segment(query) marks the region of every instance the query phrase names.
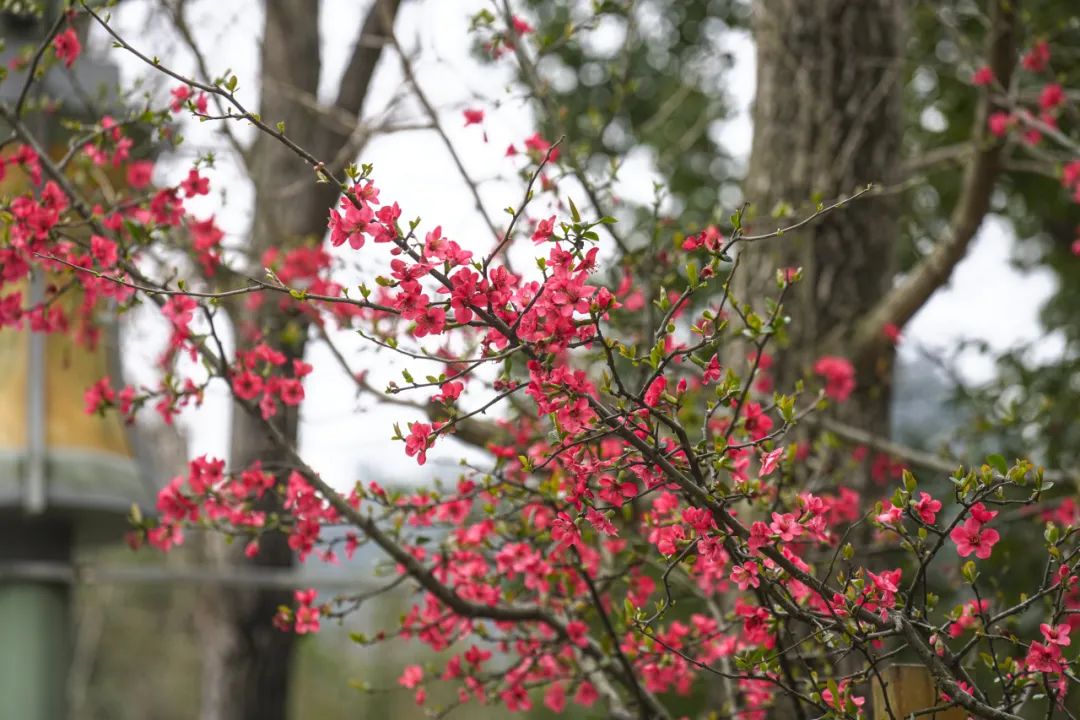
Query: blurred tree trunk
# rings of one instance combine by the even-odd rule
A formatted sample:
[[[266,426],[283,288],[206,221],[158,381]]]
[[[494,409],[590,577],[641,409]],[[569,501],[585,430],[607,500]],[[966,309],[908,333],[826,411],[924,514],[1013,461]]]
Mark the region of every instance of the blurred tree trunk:
[[[266,0],[262,55],[260,116],[271,125],[284,121],[286,134],[337,173],[355,159],[367,136],[343,125],[341,117],[359,118],[370,82],[383,49],[383,20],[393,21],[400,3],[396,0],[378,0],[367,14],[332,109],[321,108],[317,99],[320,75],[319,6],[309,0]],[[291,592],[253,589],[218,588],[205,596],[206,620],[201,624],[204,647],[203,720],[283,720],[287,715],[295,636],[275,629],[271,623],[278,607],[292,603]],[[248,245],[250,266],[255,274],[262,268],[262,254],[272,247],[285,254],[291,249],[322,242],[329,212],[339,196],[339,188],[329,183],[316,183],[313,169],[277,140],[260,133],[247,155],[247,167],[255,188],[254,218]],[[255,311],[234,314],[233,321],[240,348],[257,336],[286,355],[287,359],[303,358],[309,329],[307,319],[276,297],[267,297]],[[261,423],[237,408],[233,414],[230,468],[241,469],[258,459],[283,482],[288,474],[286,456],[268,437]],[[220,551],[231,563],[253,562],[256,566],[289,567],[296,561],[284,535],[276,533],[262,537],[259,554],[250,562],[241,555],[243,542]],[[299,408],[281,408],[271,422],[294,446],[298,438]]]
[[[871,183],[890,183],[900,162],[905,3],[888,0],[756,0],[752,26],[757,54],[757,91],[752,113],[754,136],[744,195],[756,210],[751,219],[752,232],[768,232],[792,221],[769,218],[775,207],[790,206],[795,220],[810,214],[819,200],[828,203]],[[789,388],[810,370],[821,354],[847,355],[843,347],[822,347],[822,339],[850,325],[885,295],[894,277],[900,208],[893,197],[862,198],[798,231],[742,249],[735,297],[764,313],[764,298],[777,296],[775,277],[778,268],[802,266],[805,278],[790,291],[784,307],[792,318],[787,346],[769,348],[776,360],[772,370],[778,388]],[[877,434],[888,435],[892,350],[885,344],[881,352],[856,360],[858,390],[838,411],[843,418]],[[769,717],[806,718],[811,710],[780,694]],[[725,693],[718,683],[712,694],[715,707],[723,707]],[[783,673],[802,676],[806,669],[785,665]],[[745,357],[728,358],[735,367],[745,367]],[[789,643],[791,634],[781,629],[783,645]]]
[[[812,211],[817,198],[827,203],[872,183],[890,183],[900,164],[905,3],[892,0],[757,0],[754,10],[753,31],[757,49],[757,92],[753,110],[754,137],[744,195],[757,209],[754,229],[765,233],[784,223],[767,218],[780,202],[791,206],[797,219]],[[804,267],[805,279],[794,287],[785,305],[793,318],[789,345],[777,354],[775,371],[778,387],[789,387],[822,354],[845,355],[843,347],[821,347],[821,338],[853,325],[855,320],[884,296],[895,276],[899,210],[895,197],[863,198],[801,230],[744,250],[739,298],[760,308],[761,298],[776,294],[775,269],[792,266]],[[892,352],[887,349],[858,361],[858,391],[841,410],[846,418],[873,432],[887,433]]]

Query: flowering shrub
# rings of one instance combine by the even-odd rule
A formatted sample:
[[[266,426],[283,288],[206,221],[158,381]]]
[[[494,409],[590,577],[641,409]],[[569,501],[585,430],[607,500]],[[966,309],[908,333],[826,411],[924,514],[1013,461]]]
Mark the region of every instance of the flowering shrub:
[[[773,387],[770,351],[789,323],[783,300],[802,278],[799,269],[778,268],[772,296],[735,297],[736,255],[748,243],[784,242],[783,231],[753,233],[737,214],[727,231],[710,226],[679,237],[664,262],[678,270],[679,284],[659,289],[646,306],[631,262],[609,267],[602,251],[614,218],[556,204],[558,212],[533,218],[528,208],[558,189],[545,178],[560,163],[559,141],[526,132],[507,160],[523,171],[528,188],[493,249],[480,253],[454,241],[381,192],[373,168],[351,168],[343,178],[242,105],[230,83],[202,84],[147,61],[180,81],[165,100],[131,122],[101,118],[72,140],[72,151],[59,161],[46,154],[16,107],[0,106],[14,132],[1,167],[24,174],[33,189],[4,200],[8,220],[0,257],[0,325],[76,335],[85,344],[97,342],[96,312],[106,305],[154,304],[171,331],[158,385],[119,388],[107,377],[86,390],[87,412],[118,412],[128,419],[150,405],[168,422],[219,382],[290,459],[291,468],[235,467],[203,456],[159,493],[156,518],[141,523],[131,540],[169,551],[192,525],[217,528],[243,537],[253,557],[265,532],[282,531],[299,558],[352,555],[360,545],[377,545],[416,594],[400,625],[367,642],[399,634],[441,653],[436,663],[405,667],[398,682],[425,705],[430,684],[451,683],[460,701],[499,704],[509,711],[601,705],[610,717],[670,717],[669,700],[708,682],[721,682],[730,712],[759,718],[785,702],[815,717],[855,717],[865,710],[868,683],[890,657],[909,657],[931,669],[943,701],[981,717],[1009,718],[1038,697],[1054,708],[1073,682],[1069,635],[1080,604],[1074,517],[1046,521],[1042,580],[1033,587],[999,587],[991,599],[980,569],[996,556],[1008,523],[1025,522],[1051,485],[1039,467],[991,455],[985,464],[928,481],[881,453],[871,461],[878,484],[899,483],[879,498],[848,486],[845,463],[835,463],[829,441],[801,431],[858,390],[856,366],[840,353],[821,356],[796,387]],[[406,370],[390,395],[413,394],[428,417],[393,429],[404,453],[423,466],[429,451],[493,408],[504,412],[488,429],[489,466],[466,470],[445,487],[400,491],[362,480],[345,493],[328,486],[273,424],[279,413],[302,402],[310,364],[284,354],[257,328],[230,355],[218,338],[219,304],[272,302],[319,329],[348,328],[408,360],[437,359],[445,369],[418,381]],[[208,97],[289,147],[342,195],[327,212],[329,246],[380,259],[390,271],[375,278],[333,279],[331,256],[322,246],[267,253],[261,280],[228,263],[214,219],[192,216],[185,201],[210,192],[213,172],[200,163],[162,188],[150,188],[147,161],[133,160],[132,123],[144,122],[163,135],[174,116],[209,117]],[[988,118],[994,136],[1023,131],[1024,142],[1076,148],[1056,123],[1067,96],[1045,85],[1037,115],[1016,105]],[[348,598],[322,598],[302,589],[274,621],[285,632],[314,633]],[[489,21],[485,48],[505,61],[526,50],[532,27],[522,18]],[[78,165],[124,167],[132,195],[119,199],[69,180],[66,169]],[[192,275],[183,285],[158,279],[149,256],[160,245],[189,256]],[[72,29],[58,26],[47,46],[65,66],[77,61],[81,46]],[[19,285],[35,269],[56,278],[43,301],[28,306]],[[1051,50],[1038,44],[1021,61],[1032,76],[1046,71]],[[505,252],[511,244],[532,250],[536,270],[512,269]],[[999,92],[993,72],[982,68],[973,77],[981,92]],[[1066,191],[1079,190],[1080,159],[1062,170]],[[196,361],[206,373],[184,377],[175,371],[182,356]],[[71,311],[52,301],[78,286],[81,302]],[[939,602],[945,590],[970,598],[953,609]],[[627,320],[644,308],[654,320],[646,329]],[[484,124],[483,109],[467,109],[465,125]],[[888,321],[879,331],[895,343],[900,329]],[[417,528],[438,529],[435,542],[419,540]],[[329,526],[348,527],[344,539],[328,540]],[[816,211],[838,214],[850,196]],[[121,50],[138,51],[116,35]]]

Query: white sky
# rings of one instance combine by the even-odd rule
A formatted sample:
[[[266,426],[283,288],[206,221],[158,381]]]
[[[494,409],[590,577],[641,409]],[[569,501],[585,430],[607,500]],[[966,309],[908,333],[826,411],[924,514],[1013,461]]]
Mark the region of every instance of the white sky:
[[[488,4],[480,0],[413,0],[403,5],[396,32],[405,46],[421,48],[415,70],[473,177],[484,180],[481,189],[489,213],[499,225],[505,216],[500,208],[520,203],[522,189],[516,180],[501,179],[513,170],[502,156],[507,145],[532,133],[529,109],[507,96],[509,73],[479,67],[468,53],[467,17]],[[1051,272],[1020,275],[1008,265],[1012,239],[1001,222],[988,222],[948,286],[939,291],[906,328],[901,353],[911,356],[912,343],[944,349],[962,338],[983,338],[999,350],[1038,336],[1037,308],[1054,290]],[[318,346],[309,357],[318,369],[307,381],[301,442],[304,455],[329,481],[342,487],[358,479],[417,478],[423,475],[399,443],[389,443],[392,422],[418,419],[403,409],[355,402],[352,384]],[[422,216],[426,226],[442,224],[445,234],[470,248],[490,248],[490,235],[437,135],[423,131],[385,136],[370,143],[358,160],[373,164],[383,200],[398,200],[406,217]],[[191,20],[213,72],[229,69],[239,77],[242,98],[249,107],[256,107],[257,38],[261,28],[261,3],[251,0],[195,0]],[[196,153],[212,146],[223,153],[211,177],[215,187],[228,188],[227,199],[215,194],[190,207],[198,214],[216,213],[222,227],[233,239],[242,238],[249,224],[251,195],[236,165],[228,162],[223,144],[210,123],[188,126],[182,152],[158,162],[159,181],[174,182],[184,175]],[[323,0],[320,24],[324,40],[322,99],[330,101],[369,3],[352,0]],[[164,22],[155,22],[148,11],[154,3],[133,0],[116,7],[113,21],[119,32],[146,53],[169,59],[175,68],[189,72],[194,65],[170,35]],[[746,35],[732,34],[727,39],[737,63],[729,75],[731,96],[739,105],[737,117],[723,126],[721,139],[738,158],[749,152],[751,131],[747,109],[753,90],[753,47]],[[203,411],[186,413],[182,421],[190,433],[192,454],[226,455],[228,402],[221,391],[209,397]],[[381,109],[403,83],[397,60],[390,51],[375,78],[369,115]],[[652,179],[646,158],[635,157],[619,190],[625,197],[649,198]],[[129,340],[136,365],[150,365],[157,352],[154,329],[141,323]],[[491,141],[484,145],[478,128],[462,128],[461,110],[469,105],[486,109],[485,128]],[[147,69],[129,55],[112,51],[127,80],[147,76]],[[456,461],[464,450],[452,442],[440,442],[429,456],[432,463]],[[377,387],[398,373],[383,354],[373,372]],[[986,378],[990,368],[968,357],[961,366],[970,377]],[[360,348],[353,337],[339,338],[347,349]]]

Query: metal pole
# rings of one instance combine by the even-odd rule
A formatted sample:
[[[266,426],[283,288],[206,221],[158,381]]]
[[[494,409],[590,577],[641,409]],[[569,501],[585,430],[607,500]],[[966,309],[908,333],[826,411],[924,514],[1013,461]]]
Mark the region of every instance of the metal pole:
[[[32,332],[29,337],[27,387],[27,459],[23,503],[25,512],[32,516],[41,514],[45,511],[47,502],[46,453],[46,389],[45,368],[46,334],[39,332]],[[44,299],[45,278],[41,269],[36,269],[31,273],[30,290],[30,302],[32,306],[41,303]]]

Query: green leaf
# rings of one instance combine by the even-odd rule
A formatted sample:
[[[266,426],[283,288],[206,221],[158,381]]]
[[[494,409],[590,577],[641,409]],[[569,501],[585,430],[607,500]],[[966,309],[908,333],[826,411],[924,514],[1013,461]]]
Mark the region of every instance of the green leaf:
[[[965,580],[970,584],[974,584],[978,577],[978,573],[975,562],[969,559],[962,567],[962,574]]]
[[[699,274],[697,265],[693,262],[689,262],[686,267],[688,280],[691,286],[695,286],[698,284]]]
[[[1048,522],[1044,532],[1044,538],[1048,544],[1054,544],[1060,539],[1060,533],[1058,528],[1053,522]]]
[[[999,454],[993,454],[988,456],[986,460],[989,465],[1002,475],[1006,475],[1008,472],[1008,466],[1007,462],[1003,456]]]

